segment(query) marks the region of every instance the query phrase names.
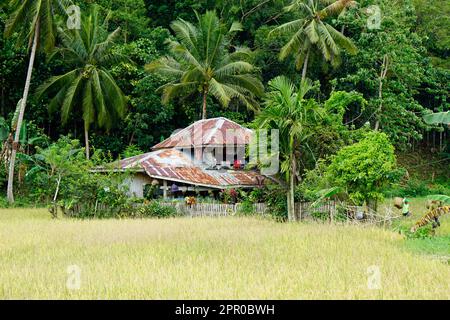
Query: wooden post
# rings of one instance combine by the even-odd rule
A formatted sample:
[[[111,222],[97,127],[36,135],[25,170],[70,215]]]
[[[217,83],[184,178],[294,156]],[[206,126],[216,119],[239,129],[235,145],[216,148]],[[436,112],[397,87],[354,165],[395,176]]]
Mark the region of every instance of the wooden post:
[[[334,221],[334,213],[332,205],[332,202],[331,201],[327,201],[327,204],[328,210],[330,213],[330,220],[332,224]]]
[[[163,199],[165,199],[166,201],[167,197],[167,181],[165,180],[163,180]]]

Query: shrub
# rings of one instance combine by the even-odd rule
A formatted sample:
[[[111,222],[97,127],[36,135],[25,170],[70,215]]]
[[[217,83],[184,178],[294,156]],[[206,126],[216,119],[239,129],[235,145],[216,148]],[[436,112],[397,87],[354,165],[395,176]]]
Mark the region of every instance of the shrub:
[[[336,222],[343,222],[347,221],[347,217],[346,208],[342,206],[337,206],[336,211],[333,217],[333,221]],[[328,211],[316,211],[311,213],[311,217],[316,220],[325,221],[329,221],[330,219],[330,212]]]
[[[254,204],[249,197],[243,201],[241,203],[239,207],[239,211],[238,213],[242,215],[250,215],[255,213],[254,206]]]
[[[15,197],[15,200],[13,204],[10,204],[6,197],[0,197],[0,208],[24,208],[37,207],[41,207],[40,205],[35,203],[28,198],[21,196],[17,196],[19,197]]]
[[[404,196],[415,197],[423,196],[427,195],[428,191],[428,188],[425,182],[417,180],[411,179],[410,179],[407,184],[403,191],[404,195]]]
[[[429,195],[438,194],[450,195],[450,188],[445,185],[439,184],[430,185],[426,182],[415,179],[409,179],[405,186],[397,185],[385,191],[384,195],[391,198],[396,196],[403,197],[421,197]]]
[[[368,132],[362,140],[352,145],[342,148],[335,156],[331,157],[331,163],[328,167],[326,173],[333,185],[341,187],[347,191],[351,200],[356,204],[371,203],[383,198],[382,190],[391,183],[395,182],[401,172],[396,167],[396,159],[393,146],[389,140],[386,134],[378,132]]]
[[[127,158],[142,154],[144,153],[138,146],[134,145],[130,145],[125,148],[126,149],[122,152],[122,156],[125,158]]]
[[[329,220],[330,214],[329,216],[329,212],[315,211],[311,213],[311,217],[316,220],[325,221]]]
[[[251,191],[249,195],[249,198],[252,203],[257,203],[264,202],[265,190],[264,188],[256,188]]]
[[[278,186],[270,186],[267,190],[265,198],[266,203],[268,207],[268,211],[269,215],[277,221],[283,222],[288,219],[287,209],[286,192],[282,187]]]
[[[138,207],[136,211],[137,216],[141,217],[164,218],[175,217],[181,215],[174,207],[170,206],[163,205],[160,203],[156,201],[152,201],[150,202]]]
[[[399,226],[396,228],[394,230],[403,235],[408,239],[425,239],[432,238],[434,233],[434,231],[431,225],[429,225],[422,227],[415,231],[417,232],[412,233],[408,227],[404,226]]]

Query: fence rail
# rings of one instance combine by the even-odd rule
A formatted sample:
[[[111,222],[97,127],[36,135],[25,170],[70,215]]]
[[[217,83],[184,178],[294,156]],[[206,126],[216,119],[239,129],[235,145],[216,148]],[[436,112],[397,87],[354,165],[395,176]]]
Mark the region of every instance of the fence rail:
[[[391,223],[396,217],[392,215],[392,212],[387,212],[383,215],[363,207],[355,206],[350,206],[334,201],[324,202],[317,206],[313,206],[313,202],[303,202],[295,204],[295,214],[297,220],[310,219],[324,219],[332,222],[340,221],[338,222],[373,224],[386,225]],[[232,216],[248,210],[248,206],[244,208],[242,203],[232,204],[201,203],[189,206],[181,202],[162,202],[163,205],[175,207],[178,211],[183,213],[187,216],[195,217],[204,216],[216,217],[225,216]],[[253,204],[253,213],[261,215],[267,214],[269,207],[264,203]]]
[[[179,211],[185,214],[193,217],[198,216],[230,216],[238,214],[244,210],[248,210],[248,208],[244,208],[241,203],[233,204],[202,203],[198,203],[193,205],[188,205],[184,203],[178,202],[161,202],[162,205],[171,206],[175,208]],[[262,203],[253,204],[252,212],[258,214],[263,214],[266,212],[267,208],[266,204]]]
[[[353,223],[378,224],[386,225],[391,223],[396,218],[392,213],[387,211],[385,215],[356,206],[350,206],[334,201],[322,202],[319,206],[312,206],[313,202],[303,202],[295,204],[295,212],[296,220],[310,219],[312,218],[333,221],[337,221]],[[264,203],[257,203],[249,207],[241,203],[233,204],[209,203],[199,203],[192,205],[188,205],[183,202],[160,202],[161,205],[174,207],[178,212],[191,217],[218,217],[231,216],[250,211],[255,214],[260,215],[268,214],[269,207]],[[95,212],[106,211],[110,209],[108,205],[98,203],[94,205],[77,204],[65,213],[71,215],[76,215],[80,212],[85,211]]]
[[[245,207],[242,203],[232,204],[202,203],[200,203],[190,206],[180,202],[162,202],[161,204],[173,207],[187,215],[194,216],[222,216],[235,215],[244,211],[247,211],[251,208]],[[295,208],[295,213],[297,218],[300,219],[311,217],[313,212],[320,212],[329,213],[332,218],[336,213],[336,204],[333,200],[329,202],[326,202],[319,206],[312,208],[312,202],[308,202],[296,203]],[[252,212],[256,214],[260,214],[262,215],[267,213],[268,207],[265,203],[253,204]]]

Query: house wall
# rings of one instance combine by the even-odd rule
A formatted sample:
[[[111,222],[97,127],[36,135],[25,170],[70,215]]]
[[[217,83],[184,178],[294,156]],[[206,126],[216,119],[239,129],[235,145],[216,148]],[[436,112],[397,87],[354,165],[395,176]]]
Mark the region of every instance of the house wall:
[[[128,195],[140,198],[144,198],[144,189],[145,185],[150,184],[151,184],[152,180],[154,180],[144,173],[136,173],[136,174],[131,177],[132,178],[127,178],[124,183],[128,188]]]

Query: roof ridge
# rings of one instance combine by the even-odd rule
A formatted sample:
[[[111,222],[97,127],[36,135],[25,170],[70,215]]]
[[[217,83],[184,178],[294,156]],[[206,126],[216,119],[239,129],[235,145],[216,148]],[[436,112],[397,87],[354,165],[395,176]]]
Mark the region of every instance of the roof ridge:
[[[173,143],[184,143],[181,141],[186,134],[192,136],[194,133],[194,141],[195,139],[195,132],[197,132],[196,126],[200,126],[201,129],[205,123],[209,122],[213,122],[214,126],[211,128],[211,132],[205,137],[203,134],[201,144],[203,144],[210,140],[215,135],[217,131],[223,130],[224,126],[229,127],[231,126],[230,130],[243,130],[248,133],[252,132],[254,131],[238,123],[223,116],[218,117],[198,120],[186,127],[181,129],[164,140],[153,146],[152,150],[169,147],[171,143],[173,148]],[[195,141],[191,144],[196,145]],[[225,124],[228,123],[228,125]]]

